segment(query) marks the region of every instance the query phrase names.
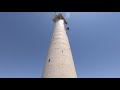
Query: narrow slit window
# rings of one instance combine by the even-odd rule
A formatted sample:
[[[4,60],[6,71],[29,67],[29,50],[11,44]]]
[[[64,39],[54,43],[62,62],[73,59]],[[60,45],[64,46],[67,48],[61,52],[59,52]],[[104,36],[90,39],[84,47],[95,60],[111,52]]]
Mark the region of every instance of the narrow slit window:
[[[49,61],[50,63],[50,58]]]
[[[62,52],[63,54],[63,49]]]

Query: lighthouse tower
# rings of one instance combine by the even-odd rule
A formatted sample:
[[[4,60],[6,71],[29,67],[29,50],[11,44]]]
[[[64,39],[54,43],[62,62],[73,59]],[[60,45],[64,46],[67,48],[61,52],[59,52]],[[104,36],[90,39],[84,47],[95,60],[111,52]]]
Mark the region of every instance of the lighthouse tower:
[[[48,53],[45,64],[44,69],[42,74],[42,78],[77,78],[77,76],[75,68],[73,59],[71,50],[69,42],[67,35],[67,31],[69,30],[69,27],[67,27],[67,22],[63,15],[60,13],[59,15],[55,14],[53,21],[54,23],[54,29],[52,37],[49,48]]]

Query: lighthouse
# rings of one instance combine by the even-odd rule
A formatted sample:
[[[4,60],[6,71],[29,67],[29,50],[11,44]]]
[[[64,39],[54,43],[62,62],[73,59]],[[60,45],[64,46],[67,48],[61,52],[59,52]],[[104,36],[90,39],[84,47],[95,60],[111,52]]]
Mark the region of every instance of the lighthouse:
[[[69,27],[67,26],[67,22],[65,18],[62,13],[58,13],[60,14],[55,14],[54,18],[53,19],[54,24],[54,28],[51,40],[49,47],[48,53],[46,59],[41,78],[77,78],[76,70],[75,67],[73,59],[72,52],[70,46],[69,40],[68,39],[67,32],[69,31]]]

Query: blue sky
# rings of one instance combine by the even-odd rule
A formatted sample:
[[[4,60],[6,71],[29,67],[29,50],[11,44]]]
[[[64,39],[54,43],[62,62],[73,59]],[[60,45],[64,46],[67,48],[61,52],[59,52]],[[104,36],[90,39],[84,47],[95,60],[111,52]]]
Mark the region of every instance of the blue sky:
[[[3,78],[40,78],[44,65],[47,54],[48,49],[54,26],[54,24],[52,20],[54,13],[52,12],[0,12],[0,77]],[[120,78],[120,13],[118,12],[70,12],[70,18],[67,19],[70,27],[70,29],[68,32],[68,36],[70,43],[74,60],[75,65],[78,77],[81,78]],[[65,15],[66,13],[67,12],[62,13]]]

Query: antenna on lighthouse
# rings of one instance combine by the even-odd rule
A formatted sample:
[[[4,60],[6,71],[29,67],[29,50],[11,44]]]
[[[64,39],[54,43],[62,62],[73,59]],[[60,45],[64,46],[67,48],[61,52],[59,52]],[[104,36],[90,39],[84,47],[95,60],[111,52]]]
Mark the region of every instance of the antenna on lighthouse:
[[[56,11],[54,14],[54,17],[58,16],[57,15]]]

